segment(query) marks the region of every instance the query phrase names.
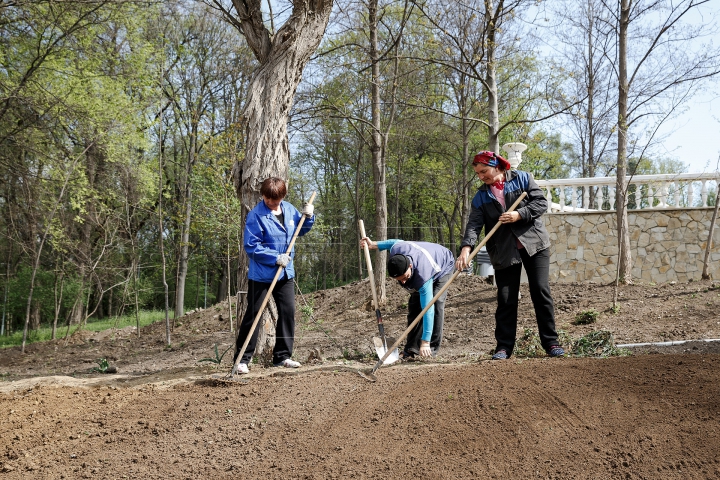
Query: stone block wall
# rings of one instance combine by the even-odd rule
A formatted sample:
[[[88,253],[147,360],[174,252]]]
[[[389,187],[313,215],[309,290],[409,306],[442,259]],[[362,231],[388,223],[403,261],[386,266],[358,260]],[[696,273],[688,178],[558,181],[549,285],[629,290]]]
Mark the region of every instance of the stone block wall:
[[[634,281],[660,283],[674,281],[700,280],[712,216],[714,208],[695,208],[691,209],[629,210],[628,214],[633,264],[632,273]],[[589,212],[585,213],[560,213],[546,214],[542,217],[550,234],[551,241],[550,280],[558,282],[580,282],[609,283],[615,280],[617,252],[616,212]],[[709,273],[713,279],[720,278],[720,218],[716,222],[709,262]]]

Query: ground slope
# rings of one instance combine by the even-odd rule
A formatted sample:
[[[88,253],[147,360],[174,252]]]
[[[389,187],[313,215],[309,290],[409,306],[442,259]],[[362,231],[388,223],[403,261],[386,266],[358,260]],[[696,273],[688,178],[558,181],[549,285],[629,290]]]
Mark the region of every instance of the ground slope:
[[[644,478],[720,478],[720,342],[697,342],[638,350],[631,356],[608,358],[517,358],[502,362],[490,361],[494,289],[475,277],[460,277],[450,290],[446,320],[446,341],[440,356],[432,361],[403,363],[379,370],[376,384],[362,379],[354,370],[372,366],[370,339],[376,330],[367,281],[299,297],[296,357],[306,364],[297,372],[254,364],[246,383],[216,383],[211,376],[229,370],[229,353],[218,367],[197,360],[212,355],[217,342],[221,353],[232,341],[222,305],[180,318],[172,332],[173,346],[164,346],[164,325],[144,328],[139,338],[132,330],[92,335],[79,333],[65,340],[29,346],[26,356],[7,348],[0,352],[0,470],[5,478],[378,478],[417,475],[427,478]],[[621,288],[619,313],[611,313],[612,287],[589,285],[553,285],[560,330],[571,340],[596,330],[611,331],[617,343],[630,343],[720,338],[720,288],[711,281],[669,285],[636,285]],[[399,335],[404,326],[403,304],[408,295],[391,283],[383,316],[391,334]],[[91,373],[98,357],[109,358],[120,370],[114,375]],[[574,316],[591,308],[601,312],[595,325],[572,325]],[[521,327],[534,327],[526,289],[521,304]]]

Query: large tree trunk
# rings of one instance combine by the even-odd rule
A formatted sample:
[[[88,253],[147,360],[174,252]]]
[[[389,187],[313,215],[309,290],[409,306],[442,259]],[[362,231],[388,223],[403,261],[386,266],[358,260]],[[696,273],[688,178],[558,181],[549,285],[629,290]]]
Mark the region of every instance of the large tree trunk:
[[[631,283],[631,273],[632,263],[630,250],[629,229],[627,214],[627,183],[626,179],[627,161],[627,142],[628,124],[627,120],[628,98],[627,41],[631,0],[621,0],[621,4],[619,36],[619,85],[618,108],[618,142],[617,165],[616,200],[618,244],[618,281],[625,283]]]
[[[242,118],[245,141],[244,159],[233,166],[233,182],[242,207],[241,220],[243,224],[248,213],[260,200],[259,186],[264,179],[275,176],[288,180],[289,160],[289,142],[287,132],[287,121],[297,87],[301,80],[303,71],[310,57],[316,50],[324,34],[333,5],[333,0],[294,1],[292,13],[286,22],[274,35],[267,29],[263,20],[260,0],[233,0],[235,15],[224,9],[220,1],[213,1],[223,12],[230,23],[241,31],[260,64],[254,73]],[[247,291],[248,258],[242,247],[242,238],[240,238],[237,278],[238,291]],[[246,305],[245,296],[238,293],[238,319]]]

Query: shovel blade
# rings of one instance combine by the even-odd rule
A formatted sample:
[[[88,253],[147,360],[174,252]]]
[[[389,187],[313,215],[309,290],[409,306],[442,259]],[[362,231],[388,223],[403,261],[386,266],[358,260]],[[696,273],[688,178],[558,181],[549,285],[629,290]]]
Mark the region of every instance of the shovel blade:
[[[378,358],[382,358],[387,352],[386,348],[383,344],[382,339],[378,337],[373,337],[373,343],[376,351],[378,355]],[[388,365],[394,363],[399,360],[399,352],[396,347],[391,353],[385,360],[382,364]],[[386,337],[386,343],[388,347],[393,345],[395,343],[395,339],[390,337]]]

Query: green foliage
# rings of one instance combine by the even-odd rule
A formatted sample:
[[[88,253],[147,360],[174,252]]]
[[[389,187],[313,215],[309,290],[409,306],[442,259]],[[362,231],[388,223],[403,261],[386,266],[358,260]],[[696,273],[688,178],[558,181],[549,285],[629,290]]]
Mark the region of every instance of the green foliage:
[[[591,332],[584,336],[576,340],[571,343],[571,348],[573,356],[591,357],[598,357],[619,356],[630,355],[629,351],[615,347],[614,338],[611,332],[602,330]]]
[[[124,316],[115,318],[111,317],[100,320],[90,318],[87,324],[81,328],[90,331],[97,332],[115,328],[120,329],[126,327],[136,327],[136,318],[134,314],[130,314]],[[0,348],[22,345],[22,326],[18,327],[8,335],[4,336],[0,336]],[[164,321],[164,311],[140,311],[138,316],[141,327],[160,321]],[[39,329],[30,331],[28,335],[28,343],[47,341],[51,339],[51,327],[43,324]],[[63,329],[59,329],[58,337],[63,338],[68,330],[63,324]],[[70,327],[69,333],[71,334],[79,328],[76,324]]]
[[[576,314],[573,324],[578,325],[591,324],[596,322],[600,314],[601,313],[594,309],[588,309],[590,310],[585,310]]]
[[[313,307],[310,305],[301,305],[300,307],[301,317],[303,322],[306,323],[312,319],[313,311]]]
[[[565,331],[559,331],[559,344],[566,346],[567,355],[587,357],[600,357],[629,355],[630,353],[625,349],[618,349],[614,344],[614,339],[612,333],[608,331],[598,330],[589,333],[577,339],[573,339],[567,335]],[[547,356],[541,345],[539,336],[530,329],[526,328],[521,337],[516,340],[513,355],[517,357],[526,357],[530,358]]]
[[[525,328],[521,337],[516,340],[513,351],[513,355],[517,357],[540,357],[545,356],[545,352],[541,344],[538,334],[531,329]]]
[[[230,345],[222,354],[219,353],[218,346],[217,342],[214,346],[214,357],[209,357],[203,358],[198,360],[197,363],[205,362],[209,362],[218,365],[222,364],[222,360],[225,355],[234,345]]]
[[[109,363],[107,359],[106,358],[102,358],[97,360],[97,362],[98,366],[93,368],[92,371],[94,372],[105,373],[107,372],[109,367]]]
[[[39,269],[36,275],[33,296],[33,302],[37,304],[40,311],[41,321],[51,321],[54,317],[55,294],[56,282],[58,291],[60,287],[59,283],[63,281],[63,295],[60,307],[63,314],[71,309],[79,293],[82,284],[77,277],[68,277],[60,278],[57,272]],[[29,266],[21,265],[15,276],[10,278],[8,285],[8,293],[7,314],[19,319],[25,320],[26,310],[32,272]]]

